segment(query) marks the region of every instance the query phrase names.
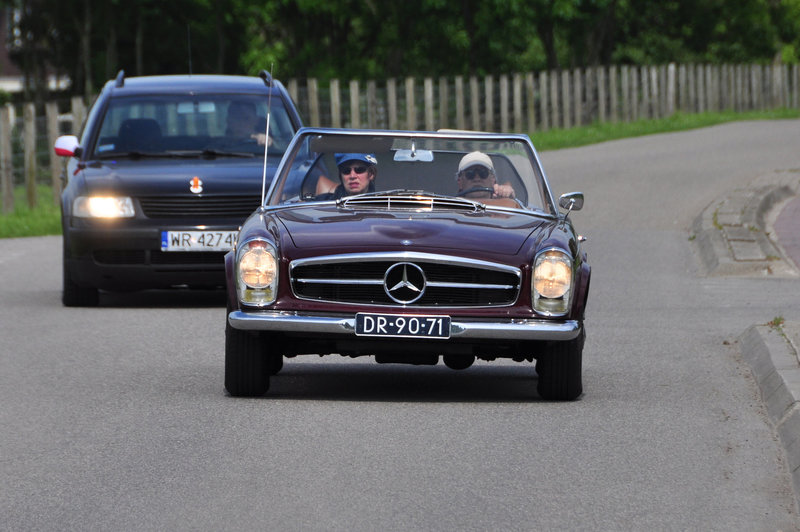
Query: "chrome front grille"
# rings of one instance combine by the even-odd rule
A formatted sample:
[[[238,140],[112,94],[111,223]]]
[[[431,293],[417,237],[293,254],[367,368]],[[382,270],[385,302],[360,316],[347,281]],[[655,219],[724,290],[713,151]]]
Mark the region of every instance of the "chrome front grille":
[[[351,304],[422,307],[479,307],[506,306],[514,303],[519,295],[521,274],[517,268],[497,264],[429,254],[388,254],[344,255],[294,261],[291,266],[291,284],[296,298]],[[404,269],[410,272],[407,284],[414,285],[404,293],[398,287],[405,278]],[[395,273],[386,275],[392,269]]]
[[[467,199],[433,196],[422,194],[405,193],[394,195],[371,195],[348,197],[339,201],[346,208],[362,209],[397,210],[431,211],[436,210],[461,210],[473,212],[479,210],[479,204]]]
[[[224,218],[245,218],[254,212],[261,202],[260,196],[210,196],[196,195],[194,196],[146,196],[138,198],[143,212],[149,218],[201,218],[205,219]]]

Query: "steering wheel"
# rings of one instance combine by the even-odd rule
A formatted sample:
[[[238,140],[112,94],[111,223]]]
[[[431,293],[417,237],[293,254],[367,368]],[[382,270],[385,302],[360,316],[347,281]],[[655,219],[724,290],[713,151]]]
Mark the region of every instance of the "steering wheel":
[[[465,190],[461,191],[457,194],[457,197],[462,197],[472,193],[479,192],[487,192],[494,195],[494,188],[489,187],[475,186],[477,187],[472,187]]]

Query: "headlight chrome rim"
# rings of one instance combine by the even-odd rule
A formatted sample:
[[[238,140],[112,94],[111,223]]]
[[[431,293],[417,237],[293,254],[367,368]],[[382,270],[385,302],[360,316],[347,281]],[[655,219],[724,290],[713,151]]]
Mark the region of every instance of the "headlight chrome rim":
[[[243,304],[253,306],[265,306],[273,303],[276,299],[279,275],[279,267],[277,250],[271,242],[260,238],[256,238],[237,244],[235,277],[238,299]]]
[[[539,252],[534,260],[531,282],[532,303],[535,311],[546,316],[560,316],[568,313],[570,300],[574,282],[574,275],[573,260],[569,254],[558,248],[549,248]]]

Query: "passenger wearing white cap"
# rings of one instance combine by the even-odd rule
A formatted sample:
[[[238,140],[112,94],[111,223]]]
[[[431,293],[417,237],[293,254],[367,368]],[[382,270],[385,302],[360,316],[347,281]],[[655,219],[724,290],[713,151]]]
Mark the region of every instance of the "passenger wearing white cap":
[[[465,155],[460,161],[456,177],[459,189],[458,195],[471,199],[510,198],[514,199],[515,195],[512,185],[507,184],[498,184],[496,178],[493,164],[491,158],[486,154],[479,151],[474,151]]]

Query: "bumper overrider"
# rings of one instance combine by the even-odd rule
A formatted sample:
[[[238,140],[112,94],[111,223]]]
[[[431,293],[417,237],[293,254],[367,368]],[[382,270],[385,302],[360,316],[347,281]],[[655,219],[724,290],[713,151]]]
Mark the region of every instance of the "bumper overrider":
[[[577,320],[513,319],[499,320],[476,320],[453,317],[450,326],[450,339],[483,339],[549,341],[568,341],[578,337],[583,327],[582,323]],[[355,316],[330,316],[281,311],[246,311],[237,310],[229,313],[228,322],[235,329],[244,330],[337,335],[341,337],[356,336]]]

